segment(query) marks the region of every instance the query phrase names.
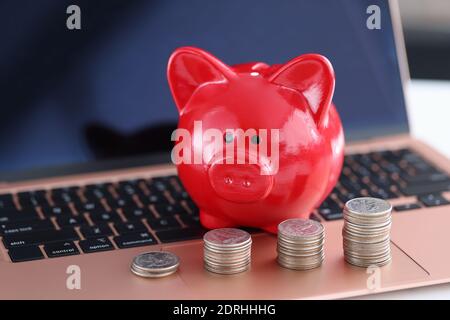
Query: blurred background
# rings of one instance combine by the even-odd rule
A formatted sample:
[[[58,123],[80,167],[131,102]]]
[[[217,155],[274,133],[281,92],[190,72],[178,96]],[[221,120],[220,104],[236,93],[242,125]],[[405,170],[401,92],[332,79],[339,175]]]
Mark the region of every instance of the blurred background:
[[[400,10],[403,25],[410,71],[412,78],[433,79],[450,79],[450,0],[399,0]]]
[[[410,72],[412,79],[407,92],[408,98],[408,112],[410,127],[412,134],[419,139],[426,142],[450,158],[450,140],[446,137],[450,137],[450,129],[448,122],[450,115],[450,0],[399,0],[400,12],[403,26]]]

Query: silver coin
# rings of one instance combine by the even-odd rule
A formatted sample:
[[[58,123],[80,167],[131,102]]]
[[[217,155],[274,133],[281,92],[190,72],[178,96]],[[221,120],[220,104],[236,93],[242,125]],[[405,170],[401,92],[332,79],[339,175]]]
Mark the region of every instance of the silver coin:
[[[208,259],[217,261],[228,262],[236,262],[244,260],[249,258],[251,256],[249,255],[231,256],[223,256],[219,255],[205,254],[204,257],[204,259]]]
[[[303,219],[297,218],[299,219],[290,219],[286,220],[279,224],[278,229],[279,235],[283,237],[296,238],[307,238],[317,236],[322,234],[324,229],[321,223],[310,219]]]
[[[345,205],[345,209],[346,209],[351,213],[355,214],[368,215],[379,215],[384,214],[392,210],[392,207],[390,203],[384,200],[375,198],[367,197],[360,197],[362,198],[357,198],[349,200]]]
[[[308,258],[303,258],[286,256],[282,255],[278,256],[277,259],[281,262],[292,265],[296,265],[300,266],[305,265],[315,264],[323,260],[325,254],[321,253],[316,256]]]
[[[381,267],[386,265],[390,263],[393,260],[389,257],[388,259],[381,261],[376,261],[378,262],[371,261],[367,262],[359,260],[351,259],[347,257],[345,257],[346,262],[357,267],[368,268],[366,267],[375,266]]]
[[[219,274],[223,274],[225,275],[239,273],[249,269],[251,261],[251,250],[252,240],[250,234],[247,232],[239,229],[231,228],[223,228],[209,231],[204,236],[204,268],[208,271]]]
[[[363,267],[374,265],[382,266],[390,262],[391,258],[390,237],[392,205],[385,200],[366,197],[353,199],[346,203],[343,211],[344,217],[344,226],[342,230],[343,242],[343,246],[345,261],[353,265]]]
[[[132,265],[130,269],[132,273],[138,276],[148,278],[159,278],[171,275],[177,271],[177,269],[173,269],[169,271],[165,272],[146,272],[137,268],[134,268],[136,267]]]
[[[324,255],[322,255],[322,256],[312,261],[305,261],[301,263],[297,261],[291,261],[282,257],[278,257],[277,261],[279,265],[285,268],[295,270],[308,270],[320,267],[322,264],[324,260]]]
[[[234,228],[223,228],[219,229],[209,230],[203,237],[204,241],[211,245],[220,246],[240,246],[247,243],[247,242],[251,241],[251,237],[249,233],[243,230],[238,229]]]
[[[300,257],[302,258],[313,257],[323,252],[323,248],[318,250],[312,251],[299,251],[287,250],[279,248],[278,247],[277,252],[280,255],[292,257]]]
[[[321,266],[324,259],[324,253],[323,249],[325,237],[324,232],[324,227],[319,222],[305,219],[289,219],[279,224],[278,229],[278,238],[277,251],[278,255],[277,260],[279,265],[285,268],[296,270],[307,270],[319,267]]]
[[[281,236],[279,236],[278,239],[278,243],[283,245],[287,247],[308,247],[323,246],[323,245],[325,241],[324,237],[312,239],[313,240],[305,240],[301,241],[288,239]]]
[[[204,244],[204,248],[209,251],[214,252],[226,254],[230,254],[242,252],[246,252],[251,248],[252,240],[240,245],[226,246],[224,246],[212,245],[212,244],[205,241]]]
[[[207,264],[204,265],[204,267],[207,271],[218,274],[225,275],[231,275],[244,272],[250,269],[250,261],[249,263],[241,267],[237,268],[216,268],[212,267]]]
[[[179,265],[180,261],[178,257],[174,254],[169,252],[163,251],[154,251],[141,254],[135,257],[132,264],[135,269],[143,270],[141,271],[145,272],[164,273],[169,271],[173,269],[177,269]]]
[[[216,261],[208,259],[206,259],[204,260],[205,264],[219,268],[236,268],[247,264],[252,260],[249,258],[239,262],[228,262]]]

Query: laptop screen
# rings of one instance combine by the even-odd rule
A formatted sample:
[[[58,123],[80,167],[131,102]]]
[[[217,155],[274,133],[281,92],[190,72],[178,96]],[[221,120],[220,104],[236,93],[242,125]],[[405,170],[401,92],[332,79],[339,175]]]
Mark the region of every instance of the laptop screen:
[[[170,135],[177,123],[177,112],[166,81],[167,58],[176,47],[191,45],[206,49],[229,65],[252,61],[261,61],[271,64],[284,62],[300,54],[314,52],[326,55],[333,65],[336,75],[335,103],[343,121],[347,141],[407,131],[408,126],[389,10],[387,1],[335,0],[251,0],[205,1],[201,0],[141,1],[75,1],[80,9],[79,21],[81,29],[68,30],[66,9],[74,1],[43,1],[7,0],[0,4],[0,33],[2,41],[0,53],[1,110],[0,123],[0,179],[17,172],[103,160],[145,155],[157,152],[169,153],[171,145]],[[376,4],[380,9],[379,29],[367,28],[368,6]]]

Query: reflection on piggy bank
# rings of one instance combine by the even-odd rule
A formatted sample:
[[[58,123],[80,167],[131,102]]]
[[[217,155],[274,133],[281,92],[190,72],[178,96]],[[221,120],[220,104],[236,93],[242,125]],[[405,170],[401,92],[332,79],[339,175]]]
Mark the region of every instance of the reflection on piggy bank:
[[[201,223],[208,228],[215,228],[239,226],[257,227],[275,233],[280,222],[288,218],[301,217],[306,218],[328,195],[336,183],[342,167],[344,146],[344,136],[340,119],[332,101],[335,83],[334,73],[331,64],[325,57],[315,54],[302,55],[282,65],[269,65],[259,62],[228,66],[212,55],[198,48],[184,47],[176,50],[170,58],[168,65],[168,82],[179,113],[179,124],[171,139],[176,142],[172,154],[172,159],[177,166],[179,176],[185,188],[199,207]]]

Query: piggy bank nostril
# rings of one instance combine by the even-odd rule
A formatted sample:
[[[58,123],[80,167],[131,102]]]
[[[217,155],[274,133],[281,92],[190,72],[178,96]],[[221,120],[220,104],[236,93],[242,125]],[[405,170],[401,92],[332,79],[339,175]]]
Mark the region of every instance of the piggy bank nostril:
[[[244,180],[242,183],[243,186],[247,188],[249,188],[251,186],[251,182],[247,180]]]
[[[224,178],[224,183],[228,185],[232,184],[233,182],[232,178],[227,176],[227,177]]]

